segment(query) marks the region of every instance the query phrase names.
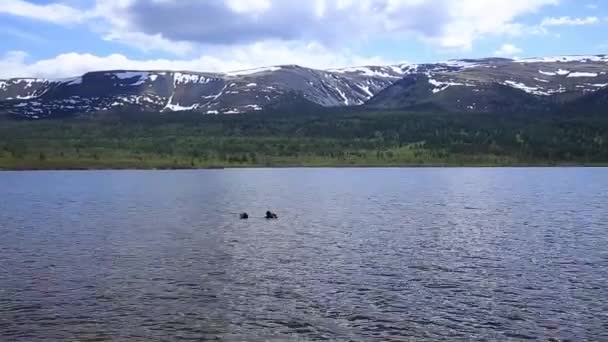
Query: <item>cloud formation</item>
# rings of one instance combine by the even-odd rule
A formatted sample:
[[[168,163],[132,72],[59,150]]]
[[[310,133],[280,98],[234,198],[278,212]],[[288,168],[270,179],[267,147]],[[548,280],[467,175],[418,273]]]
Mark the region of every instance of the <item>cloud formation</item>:
[[[581,18],[572,17],[568,16],[563,16],[561,17],[552,17],[543,19],[541,26],[577,26],[592,25],[600,22],[599,17],[592,16]]]
[[[547,34],[552,27],[589,25],[598,22],[598,17],[567,17],[546,18],[536,25],[522,24],[521,17],[536,13],[547,6],[557,5],[560,0],[310,0],[303,1],[283,0],[90,0],[86,2],[50,0],[42,4],[24,0],[1,0],[0,13],[59,25],[76,26],[98,33],[101,39],[122,44],[146,52],[161,51],[172,57],[161,59],[152,57],[145,60],[136,60],[122,54],[114,54],[103,56],[68,52],[49,59],[34,61],[23,52],[12,52],[0,58],[0,77],[27,75],[49,77],[66,77],[97,69],[185,69],[199,71],[226,71],[275,64],[298,64],[318,68],[368,64],[383,64],[397,62],[376,57],[362,57],[351,50],[377,40],[389,40],[394,43],[416,41],[425,44],[436,51],[462,52],[471,50],[480,39],[490,37],[507,39],[534,34]],[[520,48],[511,44],[504,44],[494,53],[499,56],[513,56],[522,52]],[[0,29],[0,34],[16,36],[23,33]]]
[[[494,53],[496,56],[507,57],[512,57],[523,52],[523,50],[512,44],[504,44]]]
[[[151,1],[137,0],[118,14],[130,18],[130,28],[149,34],[161,34],[168,39],[195,42],[203,44],[235,44],[256,42],[261,40],[302,41],[315,41],[330,45],[338,44],[345,40],[364,39],[375,34],[395,32],[412,32],[428,37],[439,35],[442,28],[438,23],[449,20],[449,13],[430,1],[394,1],[370,0],[348,1],[320,0],[298,2],[281,0],[248,1],[237,0],[177,1],[173,0]]]
[[[380,36],[418,39],[441,48],[470,49],[475,41],[483,36],[510,34],[517,18],[523,15],[536,12],[544,6],[557,4],[557,0],[319,0],[302,1],[282,0],[96,0],[94,8],[80,9],[57,3],[40,5],[21,0],[3,0],[0,6],[0,12],[60,24],[94,22],[97,27],[103,27],[105,38],[137,46],[183,53],[187,44],[208,45],[241,45],[270,40],[293,42],[315,42],[328,46],[343,46],[347,44]],[[168,42],[182,45],[178,48],[169,47]],[[143,40],[154,44],[137,44]]]
[[[106,9],[108,14],[121,20],[125,29],[151,35],[159,35],[173,41],[185,41],[194,43],[218,45],[251,43],[263,40],[298,41],[314,41],[330,46],[367,39],[381,35],[396,37],[413,37],[442,48],[470,48],[474,41],[485,35],[509,33],[507,27],[519,16],[536,11],[544,6],[556,4],[556,0],[483,0],[316,0],[295,2],[290,0],[209,0],[202,1],[154,0],[124,0],[116,7]]]
[[[377,57],[364,58],[343,50],[335,52],[315,43],[305,44],[296,43],[280,44],[273,42],[260,42],[243,46],[218,48],[213,55],[203,55],[189,59],[157,59],[139,60],[133,59],[121,54],[113,54],[106,56],[99,56],[72,52],[61,54],[53,58],[35,61],[30,61],[28,54],[22,51],[12,51],[0,58],[0,79],[25,76],[55,79],[80,75],[89,71],[96,70],[129,69],[134,70],[181,70],[215,72],[223,72],[247,69],[268,65],[271,60],[273,65],[286,64],[296,64],[320,68],[332,68],[353,65],[376,65],[393,64],[397,62]]]
[[[0,3],[0,13],[23,17],[38,20],[45,21],[57,24],[68,24],[79,23],[83,21],[87,15],[86,13],[74,8],[60,3],[40,4],[36,4],[21,0],[2,0]]]

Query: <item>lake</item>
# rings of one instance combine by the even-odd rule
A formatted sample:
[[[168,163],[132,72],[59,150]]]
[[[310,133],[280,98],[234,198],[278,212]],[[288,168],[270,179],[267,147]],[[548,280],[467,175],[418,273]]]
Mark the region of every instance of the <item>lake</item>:
[[[0,341],[122,340],[131,341],[227,340],[236,341],[330,340],[345,341],[470,340],[608,340],[608,168],[480,168],[362,169],[252,169],[185,171],[0,172]],[[276,212],[280,218],[271,222],[261,218],[267,209]],[[247,211],[253,218],[239,221],[238,213]]]

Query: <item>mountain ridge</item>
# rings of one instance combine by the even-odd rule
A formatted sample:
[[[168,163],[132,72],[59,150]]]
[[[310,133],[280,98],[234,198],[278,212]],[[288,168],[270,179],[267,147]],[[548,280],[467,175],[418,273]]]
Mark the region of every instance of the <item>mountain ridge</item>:
[[[363,106],[375,109],[404,109],[430,106],[441,110],[475,112],[551,110],[552,107],[577,100],[608,87],[608,57],[604,55],[581,55],[516,59],[498,58],[463,59],[434,63],[352,67],[322,70],[292,65],[281,65],[234,71],[226,73],[156,70],[106,70],[89,72],[79,76],[64,79],[14,78],[0,81],[0,110],[17,117],[32,119],[83,115],[123,108],[145,112],[195,111],[204,114],[233,114],[260,111],[273,107],[285,94],[296,93],[311,103],[325,107]],[[513,99],[518,99],[518,105],[509,105]],[[409,81],[409,90],[400,88]]]

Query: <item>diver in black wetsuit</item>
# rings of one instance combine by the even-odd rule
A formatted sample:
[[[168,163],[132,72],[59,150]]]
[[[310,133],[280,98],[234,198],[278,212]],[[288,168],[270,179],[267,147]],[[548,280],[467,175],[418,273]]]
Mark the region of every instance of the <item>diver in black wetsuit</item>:
[[[274,213],[270,212],[272,211],[267,211],[266,214],[265,218],[268,219],[278,219],[278,216]]]
[[[250,216],[246,213],[241,213],[240,215],[240,219],[248,219],[249,217]]]

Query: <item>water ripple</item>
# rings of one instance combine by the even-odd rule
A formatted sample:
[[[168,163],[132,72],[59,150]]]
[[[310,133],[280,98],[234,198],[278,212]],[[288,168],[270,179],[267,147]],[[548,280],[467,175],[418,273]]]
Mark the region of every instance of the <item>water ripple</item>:
[[[117,341],[189,341],[212,340],[247,341],[321,340],[336,341],[484,340],[608,340],[608,228],[608,174],[605,169],[326,169],[181,171],[165,172],[0,172],[3,194],[0,211],[0,341]],[[268,209],[279,212],[280,220],[238,220],[234,213],[245,211],[259,217]]]

